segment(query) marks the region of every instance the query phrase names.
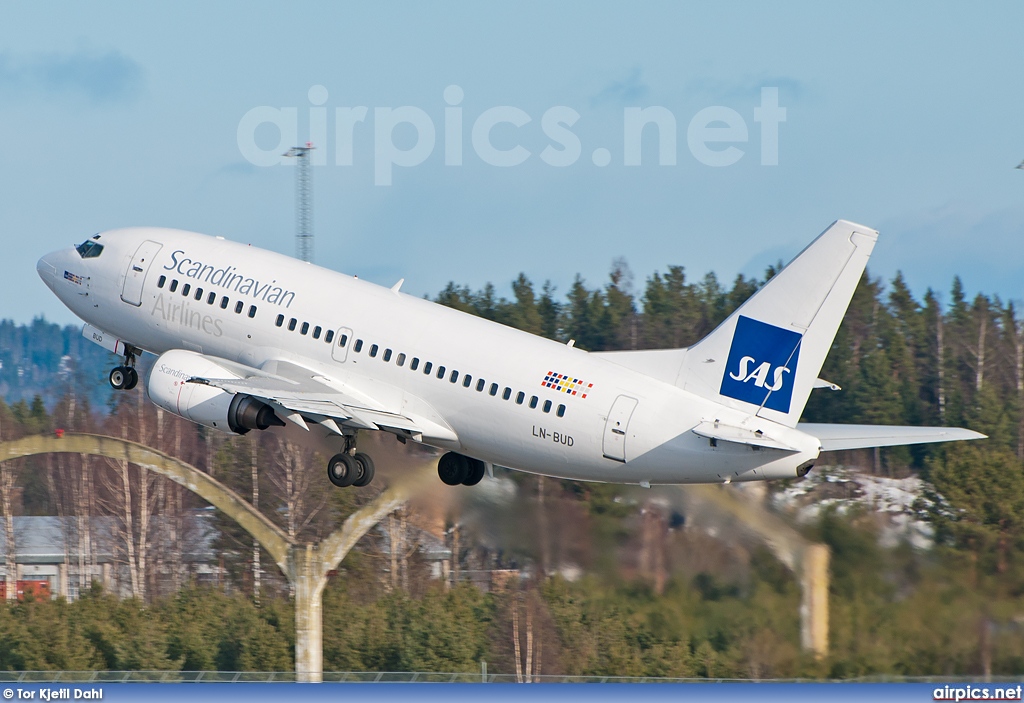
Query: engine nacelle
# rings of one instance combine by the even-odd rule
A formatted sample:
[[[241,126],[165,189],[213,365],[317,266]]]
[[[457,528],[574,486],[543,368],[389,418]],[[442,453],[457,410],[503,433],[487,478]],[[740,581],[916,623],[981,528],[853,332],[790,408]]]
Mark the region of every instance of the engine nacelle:
[[[208,385],[186,382],[192,377],[225,379],[242,377],[207,357],[187,350],[172,350],[158,357],[150,374],[147,388],[153,402],[164,409],[191,421],[227,433],[244,434],[252,429],[266,429],[272,426],[283,426],[284,422],[278,418],[270,406],[248,395],[231,393]]]

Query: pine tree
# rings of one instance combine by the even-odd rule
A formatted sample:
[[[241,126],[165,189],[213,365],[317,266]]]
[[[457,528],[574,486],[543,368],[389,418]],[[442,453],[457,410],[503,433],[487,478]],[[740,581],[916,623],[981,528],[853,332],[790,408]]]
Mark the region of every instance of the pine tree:
[[[642,300],[643,308],[641,323],[643,330],[643,346],[649,348],[680,348],[697,342],[710,327],[708,316],[693,286],[687,283],[684,267],[672,265],[664,276],[656,272],[648,279]]]
[[[543,320],[537,306],[532,284],[522,272],[512,284],[515,301],[510,308],[508,324],[521,330],[534,334],[541,334],[543,330]]]
[[[585,287],[583,279],[577,275],[568,295],[568,303],[563,311],[562,329],[567,337],[574,340],[577,347],[590,351],[605,350],[606,331],[603,327],[604,299],[599,291],[590,291]]]
[[[542,294],[537,306],[541,321],[541,334],[551,340],[561,340],[559,321],[562,306],[554,299],[555,288],[550,281],[546,281],[542,289]]]
[[[937,507],[932,515],[941,536],[949,537],[975,561],[980,575],[1004,574],[1014,567],[1018,578],[1024,566],[1024,471],[1014,455],[1005,449],[966,444],[950,447],[943,458],[938,459],[930,466],[930,479],[954,511],[950,514]]]
[[[602,322],[605,350],[637,349],[639,340],[637,312],[632,291],[632,274],[625,260],[620,258],[614,261],[609,283],[606,287],[604,293],[605,307]]]

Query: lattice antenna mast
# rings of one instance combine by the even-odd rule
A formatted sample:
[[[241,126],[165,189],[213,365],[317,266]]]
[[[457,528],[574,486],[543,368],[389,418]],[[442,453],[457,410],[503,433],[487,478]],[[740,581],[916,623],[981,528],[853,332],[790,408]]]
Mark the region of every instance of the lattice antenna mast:
[[[299,259],[309,262],[313,261],[312,185],[311,176],[310,152],[315,148],[311,142],[307,142],[304,147],[292,147],[283,156],[297,158],[296,186],[296,254]]]

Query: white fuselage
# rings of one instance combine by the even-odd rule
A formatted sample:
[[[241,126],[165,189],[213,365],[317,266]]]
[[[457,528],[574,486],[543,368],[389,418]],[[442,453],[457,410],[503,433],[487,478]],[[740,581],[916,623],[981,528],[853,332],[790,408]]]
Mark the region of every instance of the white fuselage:
[[[41,259],[40,275],[67,306],[87,323],[155,354],[181,348],[257,368],[276,360],[288,361],[359,390],[392,408],[427,406],[453,430],[458,441],[434,443],[495,465],[564,478],[625,483],[678,483],[740,481],[795,476],[796,467],[817,457],[819,444],[807,435],[760,419],[777,431],[788,432],[799,452],[710,441],[691,432],[701,422],[723,421],[740,426],[751,416],[595,355],[279,254],[204,235],[160,228],[133,228],[102,233],[103,254],[85,259],[72,247]],[[146,262],[132,261],[146,241],[157,243]]]

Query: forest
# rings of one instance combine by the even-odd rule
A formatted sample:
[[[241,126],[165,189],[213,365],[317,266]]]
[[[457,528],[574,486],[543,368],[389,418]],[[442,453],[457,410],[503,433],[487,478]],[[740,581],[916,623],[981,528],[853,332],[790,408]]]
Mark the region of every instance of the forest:
[[[1024,666],[1024,324],[1012,302],[980,293],[970,298],[956,278],[947,293],[929,290],[917,298],[899,274],[888,283],[865,273],[821,374],[843,391],[816,390],[804,418],[816,422],[964,426],[990,435],[987,441],[825,455],[821,463],[847,466],[875,476],[923,478],[928,494],[919,511],[935,531],[932,549],[881,543],[873,510],[823,510],[816,521],[796,528],[831,549],[830,652],[820,659],[800,651],[798,578],[763,546],[694,528],[689,515],[672,505],[652,524],[646,503],[625,487],[568,482],[503,472],[494,488],[476,492],[429,492],[387,518],[342,563],[324,594],[324,668],[328,671],[479,671],[481,665],[522,678],[553,674],[719,678],[844,678],[878,676],[1018,674]],[[18,542],[15,518],[53,515],[65,528],[65,558],[74,597],[13,599],[0,606],[0,670],[292,670],[293,625],[286,582],[245,533],[177,485],[121,461],[55,454],[0,464],[0,507],[5,545]],[[230,486],[296,539],[316,540],[377,491],[337,491],[324,480],[322,458],[270,434],[232,438],[207,431],[150,405],[141,391],[111,395],[103,387],[110,360],[83,343],[79,331],[37,321],[28,327],[0,322],[0,440],[57,430],[97,432],[139,441],[185,460]],[[712,273],[694,281],[677,265],[637,283],[624,260],[615,261],[607,283],[592,287],[578,277],[565,295],[520,275],[505,298],[491,284],[477,291],[451,283],[434,298],[441,304],[589,350],[683,347],[702,338],[776,272],[723,284]],[[396,465],[429,461],[429,454],[377,437],[378,451]],[[661,579],[642,563],[649,529],[657,529]]]

